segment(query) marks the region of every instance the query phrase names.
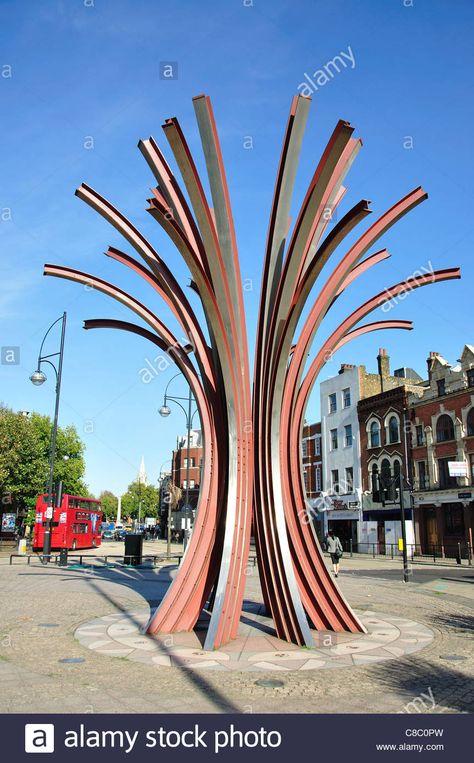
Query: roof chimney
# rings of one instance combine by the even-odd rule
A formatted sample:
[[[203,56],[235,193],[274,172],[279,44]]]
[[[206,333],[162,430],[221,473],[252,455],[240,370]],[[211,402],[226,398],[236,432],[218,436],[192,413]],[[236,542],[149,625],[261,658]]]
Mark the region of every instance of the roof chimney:
[[[431,375],[432,365],[435,358],[439,356],[439,352],[433,352],[433,351],[429,353],[429,356],[427,360],[428,374],[429,381],[431,381]]]
[[[379,348],[379,354],[377,357],[378,368],[378,372],[382,380],[388,377],[390,374],[390,359],[385,348]],[[382,383],[382,392],[383,390],[383,380]]]

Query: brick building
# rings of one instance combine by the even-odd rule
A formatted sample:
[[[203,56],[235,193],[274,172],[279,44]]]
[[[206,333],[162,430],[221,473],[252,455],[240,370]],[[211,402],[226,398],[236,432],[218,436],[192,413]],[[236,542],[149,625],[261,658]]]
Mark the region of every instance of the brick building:
[[[472,549],[474,518],[474,346],[466,345],[457,366],[452,367],[439,353],[431,352],[428,361],[428,380],[421,397],[409,395],[408,402],[410,416],[413,459],[413,475],[416,536],[424,554],[434,552],[456,557],[459,543],[464,553],[468,543]]]
[[[367,542],[370,535],[370,542],[377,542],[378,525],[372,524],[378,520],[364,519],[366,496],[364,492],[371,490],[368,479],[368,456],[363,451],[368,452],[366,427],[372,425],[370,418],[372,403],[362,410],[364,414],[362,421],[359,412],[361,401],[388,393],[410,383],[416,385],[422,382],[421,377],[410,369],[402,368],[390,373],[390,359],[385,349],[381,348],[377,357],[377,373],[367,372],[365,365],[357,366],[343,363],[338,374],[322,382],[320,386],[322,435],[323,473],[323,492],[327,507],[324,517],[324,533],[333,528],[346,545]],[[392,445],[398,444],[402,455],[400,434],[403,424],[399,416],[395,414],[387,419],[387,427],[392,426]],[[385,417],[378,424],[380,433],[385,425]],[[396,443],[394,426],[398,421],[398,433]],[[390,426],[390,418],[396,419]],[[385,443],[383,434],[379,438]],[[375,510],[377,506],[368,506]]]
[[[311,424],[305,424],[303,429],[302,442],[302,466],[304,483],[307,497],[310,503],[314,502],[320,495],[322,487],[322,459],[321,436],[321,422]]]
[[[377,544],[380,553],[389,553],[396,548],[401,534],[400,481],[404,487],[402,495],[405,515],[407,545],[415,543],[410,484],[411,474],[411,440],[409,426],[407,435],[407,393],[422,394],[419,390],[422,379],[411,369],[398,369],[395,373],[401,383],[375,395],[362,399],[358,404],[361,462],[364,531],[359,542],[362,547],[366,544]]]
[[[197,504],[203,463],[203,451],[202,434],[200,430],[190,430],[189,452],[187,442],[187,435],[183,436],[177,438],[177,445],[172,455],[172,479],[174,484],[182,489],[183,493],[183,497],[180,502],[182,506],[184,502],[184,497],[187,485],[187,481],[189,478],[189,492],[190,504],[195,508]],[[188,467],[188,457],[189,459],[189,470]]]

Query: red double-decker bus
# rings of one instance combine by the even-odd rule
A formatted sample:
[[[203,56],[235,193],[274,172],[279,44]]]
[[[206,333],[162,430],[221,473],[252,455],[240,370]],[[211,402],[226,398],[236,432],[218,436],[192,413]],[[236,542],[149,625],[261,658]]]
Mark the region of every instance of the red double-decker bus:
[[[61,506],[53,508],[53,514],[51,524],[51,549],[58,549],[64,548],[72,550],[101,546],[101,534],[102,514],[100,501],[92,499],[64,494],[61,500]],[[33,551],[43,550],[45,530],[48,522],[47,512],[48,504],[48,494],[43,494],[38,497],[36,508],[36,513],[33,538]]]

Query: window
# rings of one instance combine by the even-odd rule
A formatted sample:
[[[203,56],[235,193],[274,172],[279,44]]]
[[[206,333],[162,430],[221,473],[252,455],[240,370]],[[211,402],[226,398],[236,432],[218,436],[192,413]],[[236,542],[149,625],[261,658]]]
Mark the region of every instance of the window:
[[[371,472],[372,494],[373,501],[376,502],[380,501],[379,479],[378,476],[378,468],[377,464],[373,464]]]
[[[195,459],[194,457],[190,457],[189,460],[189,466],[190,468],[195,466]],[[188,459],[186,458],[184,458],[183,463],[183,467],[186,468],[187,468],[188,464]]]
[[[321,454],[321,439],[318,435],[318,437],[316,437],[314,441],[315,445],[315,455],[320,456]]]
[[[337,411],[337,397],[336,393],[331,393],[333,394],[330,394],[328,399],[329,401],[329,413],[333,413]]]
[[[374,448],[375,447],[380,447],[380,427],[377,421],[372,421],[370,428],[370,447]]]
[[[346,493],[352,493],[354,488],[353,487],[353,469],[352,467],[348,467],[345,471],[346,485]]]
[[[331,487],[334,493],[339,493],[339,471],[337,470],[332,470],[331,473]]]
[[[347,388],[342,390],[343,407],[348,409],[351,405],[351,397],[350,388]]]
[[[474,455],[471,454],[470,456],[470,460],[471,478],[471,485],[474,485]]]
[[[190,488],[194,488],[195,486],[195,480],[193,479],[191,479],[189,484]]]
[[[424,433],[423,426],[421,425],[417,425],[416,428],[416,445],[421,447],[424,443]]]
[[[302,454],[303,458],[307,458],[308,454],[308,440],[306,439],[305,438],[302,442]]]
[[[442,414],[438,419],[436,427],[436,434],[437,442],[442,442],[452,440],[455,438],[454,431],[454,426],[452,418],[446,414]]]
[[[457,486],[457,479],[449,475],[449,471],[448,462],[454,459],[452,458],[443,458],[438,460],[438,478],[440,488],[448,488]]]
[[[445,379],[440,379],[436,381],[437,385],[438,396],[443,396],[446,394],[445,383]]]
[[[468,413],[467,418],[467,435],[470,436],[474,436],[474,408],[471,408]]]
[[[390,444],[399,442],[400,438],[399,427],[399,422],[397,416],[391,416],[388,423],[388,439]]]
[[[338,449],[338,434],[337,429],[331,429],[330,432],[331,446],[331,450],[334,450]]]
[[[345,447],[351,447],[353,443],[352,432],[352,426],[350,423],[349,425],[345,425],[344,429],[345,431]]]
[[[428,477],[426,467],[426,462],[421,460],[418,464],[418,473],[419,489],[424,490],[429,489]]]
[[[447,536],[457,535],[458,536],[464,536],[465,528],[464,523],[463,508],[457,504],[446,504],[444,508],[445,532]]]
[[[474,387],[474,369],[470,369],[466,372],[468,388],[469,387]]]
[[[307,492],[308,490],[308,480],[307,469],[303,470],[303,475],[305,491]]]
[[[316,492],[320,492],[322,488],[321,479],[321,468],[318,464],[315,469],[315,488]]]

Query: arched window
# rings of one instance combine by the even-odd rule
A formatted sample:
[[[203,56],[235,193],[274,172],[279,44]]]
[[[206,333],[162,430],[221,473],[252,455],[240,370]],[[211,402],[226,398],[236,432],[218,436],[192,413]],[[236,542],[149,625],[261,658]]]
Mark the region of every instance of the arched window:
[[[467,418],[467,435],[470,436],[474,436],[474,408],[471,408],[468,413]]]
[[[380,447],[380,427],[377,421],[373,421],[370,426],[370,447]]]
[[[395,443],[399,442],[400,438],[399,427],[399,422],[397,416],[391,416],[388,423],[388,435],[389,443]]]
[[[437,442],[442,442],[455,439],[454,430],[454,425],[451,417],[446,414],[442,414],[438,419],[436,427],[436,434]]]

